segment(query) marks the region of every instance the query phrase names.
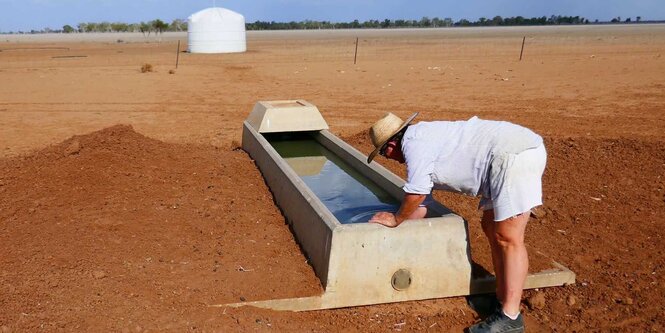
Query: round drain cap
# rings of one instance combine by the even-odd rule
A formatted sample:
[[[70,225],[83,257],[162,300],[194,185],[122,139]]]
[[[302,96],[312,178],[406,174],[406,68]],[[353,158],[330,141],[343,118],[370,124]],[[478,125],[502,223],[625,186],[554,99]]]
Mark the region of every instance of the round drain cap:
[[[395,290],[400,291],[407,289],[411,285],[412,281],[411,273],[405,269],[400,269],[394,273],[391,280],[391,285]]]

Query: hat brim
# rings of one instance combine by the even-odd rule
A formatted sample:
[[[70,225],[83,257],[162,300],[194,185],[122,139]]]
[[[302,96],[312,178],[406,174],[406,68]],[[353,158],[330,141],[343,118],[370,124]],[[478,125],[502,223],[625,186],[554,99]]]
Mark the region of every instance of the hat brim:
[[[412,122],[419,113],[420,112],[416,112],[405,121],[404,122],[398,129],[391,134],[389,138],[376,147],[376,149],[370,153],[367,159],[367,163],[369,164],[376,156],[383,146],[393,139],[393,137]]]

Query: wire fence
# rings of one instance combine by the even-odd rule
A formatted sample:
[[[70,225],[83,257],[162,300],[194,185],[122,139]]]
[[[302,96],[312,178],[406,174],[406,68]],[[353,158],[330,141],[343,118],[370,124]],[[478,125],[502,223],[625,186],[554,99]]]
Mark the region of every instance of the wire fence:
[[[105,42],[59,43],[55,41],[39,44],[13,42],[0,44],[0,66],[13,67],[11,59],[27,56],[35,67],[49,66],[54,61],[65,61],[73,65],[75,60],[82,67],[99,65],[99,58],[103,57],[109,66],[121,65],[129,61],[149,61],[166,64],[173,62],[181,55],[180,61],[183,66],[194,63],[200,65],[237,64],[235,65],[304,63],[313,62],[336,63],[367,64],[373,62],[430,62],[434,64],[444,61],[519,61],[524,38],[523,61],[561,60],[605,56],[658,56],[665,51],[665,25],[626,27],[565,28],[497,29],[472,28],[464,29],[409,29],[389,31],[377,30],[249,32],[247,36],[247,52],[238,54],[222,54],[210,55],[185,53],[187,46],[186,34],[171,35],[157,39],[143,40],[140,34],[122,41],[105,35]],[[80,56],[90,54],[87,60]],[[73,54],[79,59],[70,59]]]

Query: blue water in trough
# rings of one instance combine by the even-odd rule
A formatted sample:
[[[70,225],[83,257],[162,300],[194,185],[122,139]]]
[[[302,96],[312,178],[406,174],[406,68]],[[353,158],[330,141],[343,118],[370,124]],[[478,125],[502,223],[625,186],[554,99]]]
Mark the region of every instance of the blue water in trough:
[[[301,178],[304,182],[342,224],[367,222],[376,212],[384,211],[395,212],[399,209],[400,202],[395,199],[369,179],[361,174],[335,154],[304,133],[289,133],[264,135],[273,147]]]

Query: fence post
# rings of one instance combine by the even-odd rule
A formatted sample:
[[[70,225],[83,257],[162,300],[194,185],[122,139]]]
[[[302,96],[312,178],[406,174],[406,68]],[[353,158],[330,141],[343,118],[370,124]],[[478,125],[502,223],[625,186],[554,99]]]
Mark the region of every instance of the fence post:
[[[358,42],[359,40],[357,36],[356,41],[355,50],[354,61],[354,65],[356,64],[357,60],[358,44]]]
[[[180,40],[178,40],[178,43],[176,57],[176,70],[178,67],[179,60],[180,46]]]

